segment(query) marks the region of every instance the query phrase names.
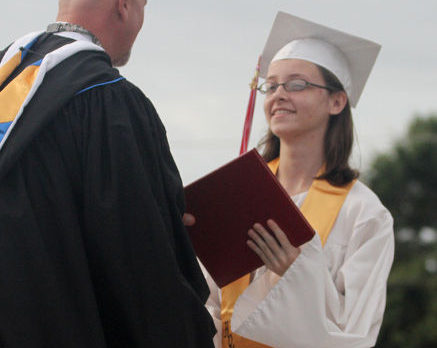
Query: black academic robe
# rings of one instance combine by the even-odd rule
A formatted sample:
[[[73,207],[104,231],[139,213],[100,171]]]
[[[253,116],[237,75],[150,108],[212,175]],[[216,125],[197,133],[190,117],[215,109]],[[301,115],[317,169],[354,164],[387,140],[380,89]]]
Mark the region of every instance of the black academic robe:
[[[204,304],[208,296],[208,290],[181,219],[185,208],[181,180],[169,149],[164,128],[151,102],[133,85],[125,80],[93,88],[77,95],[83,88],[119,77],[118,71],[111,67],[109,57],[103,52],[82,52],[65,60],[46,75],[44,82],[25,110],[0,153],[0,347],[26,348],[55,347],[213,347],[212,340],[215,330]],[[49,46],[64,39],[50,35],[45,35],[34,47],[34,59]]]

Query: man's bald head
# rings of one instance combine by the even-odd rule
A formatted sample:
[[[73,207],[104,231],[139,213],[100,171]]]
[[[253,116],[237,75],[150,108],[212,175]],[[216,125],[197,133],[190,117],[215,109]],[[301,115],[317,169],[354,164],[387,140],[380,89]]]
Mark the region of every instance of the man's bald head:
[[[138,33],[142,26],[144,17],[144,8],[147,2],[146,0],[59,0],[59,8],[57,21],[62,21],[80,25],[93,33],[99,40],[110,57],[114,66],[120,66],[125,64],[129,58],[131,49]]]

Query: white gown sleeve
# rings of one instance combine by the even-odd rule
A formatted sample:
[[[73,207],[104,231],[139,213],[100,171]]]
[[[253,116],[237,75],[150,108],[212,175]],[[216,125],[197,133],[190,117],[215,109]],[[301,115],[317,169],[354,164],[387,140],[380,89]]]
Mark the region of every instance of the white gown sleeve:
[[[393,228],[391,214],[376,200],[377,206],[363,207],[363,202],[350,209],[357,216],[352,219],[352,230],[340,232],[349,237],[342,256],[336,271],[332,274],[332,262],[329,262],[317,235],[303,247],[301,254],[281,278],[268,270],[256,278],[239,298],[235,306],[231,323],[233,331],[240,335],[276,348],[305,347],[319,348],[326,347],[370,347],[375,344],[384,313],[386,294],[386,283],[393,259],[394,248]],[[340,226],[347,225],[337,221]]]

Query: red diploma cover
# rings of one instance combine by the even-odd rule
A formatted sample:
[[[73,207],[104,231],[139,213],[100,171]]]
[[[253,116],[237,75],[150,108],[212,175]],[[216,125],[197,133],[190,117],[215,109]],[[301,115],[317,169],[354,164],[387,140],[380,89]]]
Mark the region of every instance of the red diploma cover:
[[[185,187],[186,205],[186,212],[194,215],[196,219],[195,225],[187,228],[196,253],[202,263],[220,288],[263,265],[261,259],[247,246],[248,230],[257,222],[261,223],[268,229],[265,222],[270,218],[275,220],[288,237],[292,245],[298,246],[312,239],[315,232],[293,202],[258,152],[254,149]]]

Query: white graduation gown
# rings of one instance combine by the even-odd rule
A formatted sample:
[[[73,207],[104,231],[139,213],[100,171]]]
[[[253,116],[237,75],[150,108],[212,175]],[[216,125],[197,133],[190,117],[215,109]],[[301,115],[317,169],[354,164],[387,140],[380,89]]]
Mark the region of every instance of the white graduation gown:
[[[281,278],[265,267],[258,269],[252,282],[239,298],[235,306],[231,324],[233,331],[240,335],[276,348],[307,347],[315,348],[370,347],[374,345],[382,322],[386,298],[386,284],[394,254],[393,220],[389,212],[381,203],[375,194],[358,180],[348,194],[326,243],[323,249],[317,233],[312,240],[301,247],[302,252]],[[216,347],[221,347],[220,290],[206,271],[206,276],[211,292],[206,305],[214,319],[218,332],[215,338]],[[292,197],[299,207],[305,198],[306,193]]]

